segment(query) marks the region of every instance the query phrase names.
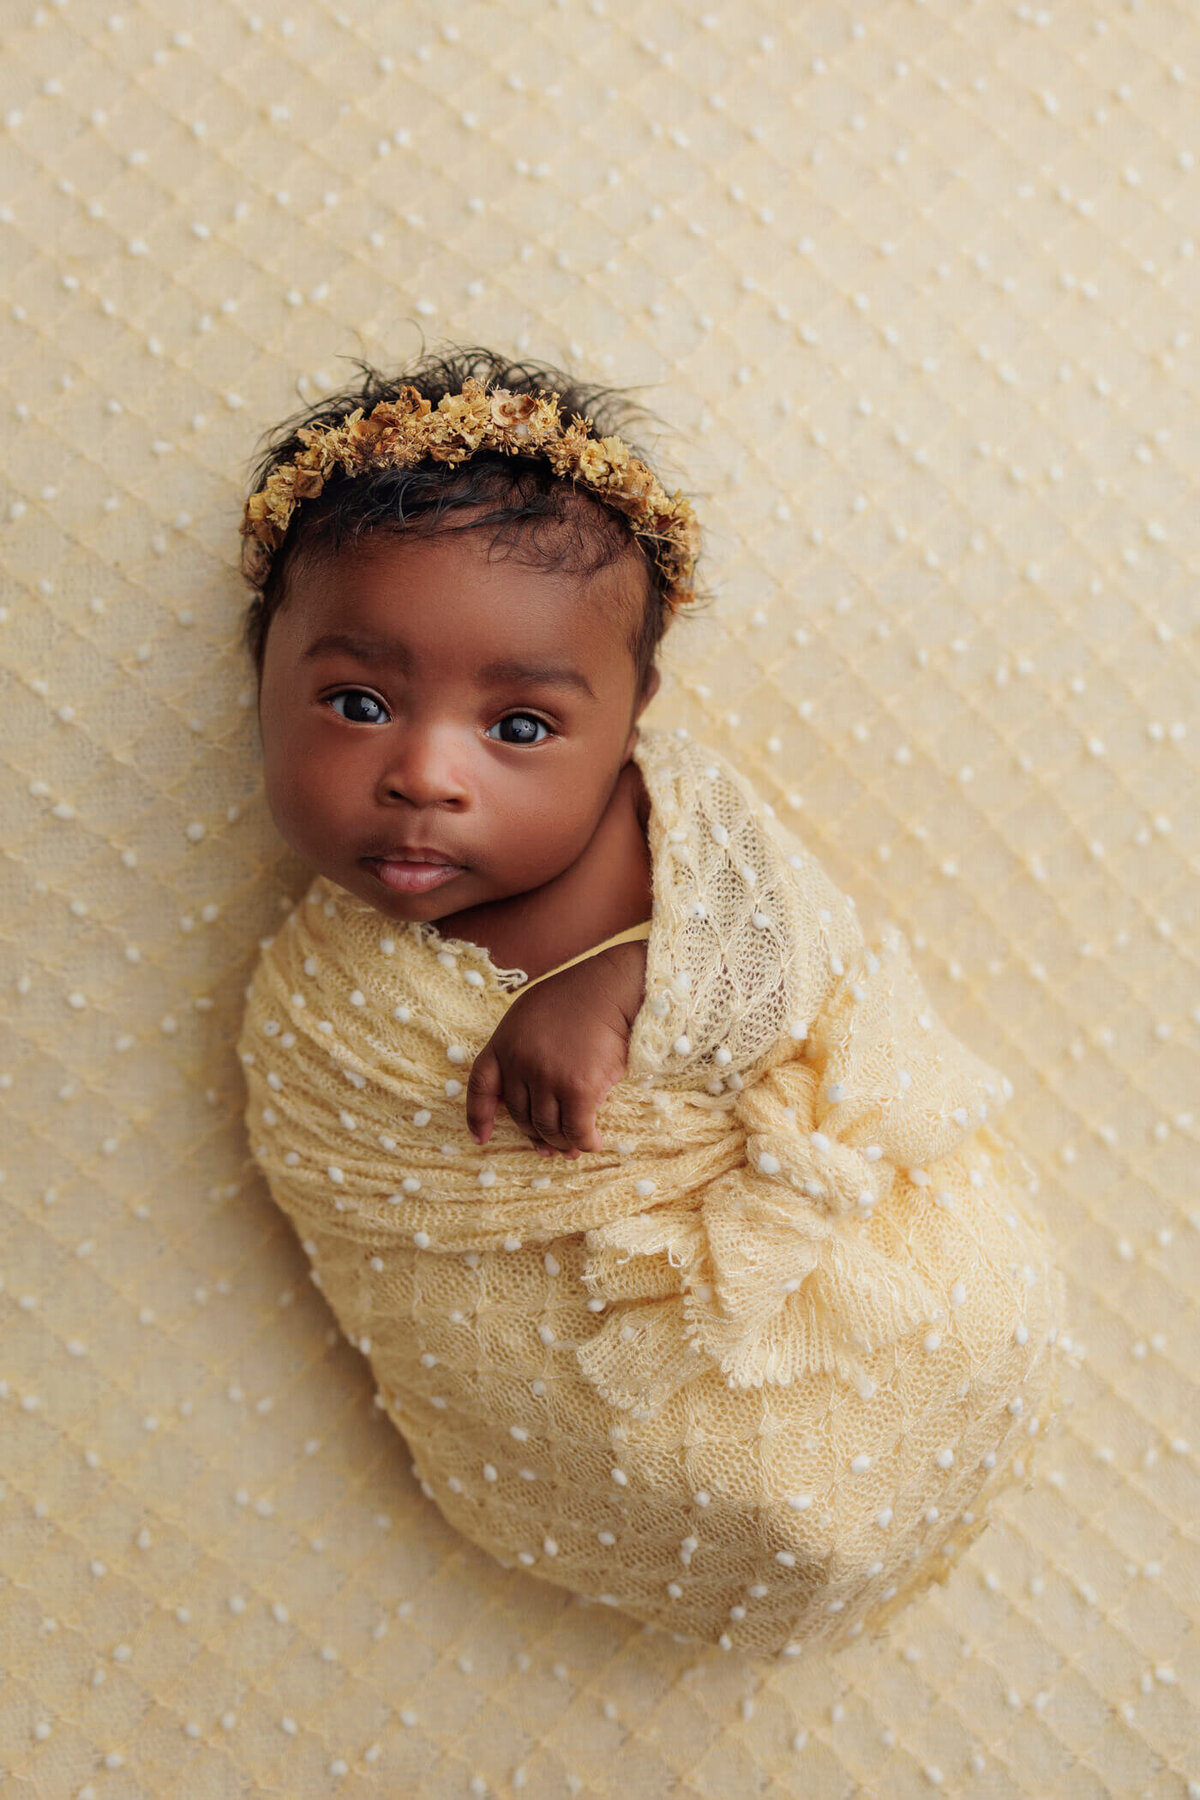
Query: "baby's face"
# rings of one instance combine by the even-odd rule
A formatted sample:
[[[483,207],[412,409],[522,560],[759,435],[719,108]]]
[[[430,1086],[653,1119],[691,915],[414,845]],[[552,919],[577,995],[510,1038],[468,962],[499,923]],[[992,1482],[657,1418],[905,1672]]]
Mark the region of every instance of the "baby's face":
[[[375,533],[360,546],[296,568],[268,633],[258,702],[268,804],[281,835],[313,869],[398,921],[429,921],[536,888],[570,866],[589,843],[636,741],[636,719],[657,685],[637,704],[635,667],[626,639],[644,595],[645,574],[634,554],[587,580],[503,557],[489,562],[487,533],[457,531],[426,537]],[[402,872],[395,859],[427,850],[450,867]]]

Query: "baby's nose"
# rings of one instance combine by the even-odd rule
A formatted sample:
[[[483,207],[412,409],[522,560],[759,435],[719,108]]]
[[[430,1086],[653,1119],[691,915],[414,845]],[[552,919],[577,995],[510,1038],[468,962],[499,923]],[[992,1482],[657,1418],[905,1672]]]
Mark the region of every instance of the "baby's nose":
[[[467,786],[456,758],[447,745],[429,737],[414,737],[389,762],[382,775],[381,787],[386,798],[393,800],[403,798],[414,804],[425,805],[450,803],[461,804],[467,797]]]

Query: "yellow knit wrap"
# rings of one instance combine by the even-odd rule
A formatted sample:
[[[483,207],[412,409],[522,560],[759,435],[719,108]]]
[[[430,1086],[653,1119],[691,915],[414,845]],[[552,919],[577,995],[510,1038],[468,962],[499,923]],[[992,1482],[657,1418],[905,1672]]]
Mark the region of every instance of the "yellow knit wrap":
[[[935,1577],[983,1526],[992,1493],[1025,1474],[1028,1449],[1053,1412],[1064,1291],[1028,1193],[1037,1181],[990,1125],[1012,1087],[951,1035],[931,1008],[898,931],[870,950],[847,897],[722,756],[677,733],[643,728],[635,753],[649,794],[654,896],[645,997],[632,1031],[628,1072],[598,1113],[605,1151],[546,1163],[502,1111],[486,1148],[470,1139],[463,1110],[468,1069],[526,977],[427,924],[401,926],[322,877],[262,951],[240,1037],[251,1145],[276,1201],[292,1220],[344,1332],[370,1359],[384,1406],[409,1443],[422,1487],[454,1527],[501,1561],[680,1634],[768,1656],[836,1642],[880,1622]]]

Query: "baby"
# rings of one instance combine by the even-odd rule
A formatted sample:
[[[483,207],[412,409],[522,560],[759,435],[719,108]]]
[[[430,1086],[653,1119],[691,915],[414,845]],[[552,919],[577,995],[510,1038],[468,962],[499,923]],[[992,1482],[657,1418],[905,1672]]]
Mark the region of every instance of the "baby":
[[[458,463],[376,468],[300,506],[249,614],[269,809],[283,837],[315,869],[398,924],[437,921],[442,934],[476,944],[530,978],[470,1071],[466,1114],[474,1137],[486,1144],[498,1103],[544,1155],[600,1150],[595,1111],[625,1070],[630,1029],[642,998],[647,927],[652,905],[645,788],[633,756],[638,719],[660,685],[653,655],[677,608],[691,599],[653,534],[669,528],[687,553],[695,530],[687,503],[650,493],[658,517],[612,509],[592,490],[557,478],[550,466],[494,448]],[[434,406],[474,379],[517,397],[555,391],[561,415],[591,414],[594,435],[612,444],[624,410],[601,390],[577,388],[559,373],[478,354],[430,361],[408,378],[409,390]],[[325,403],[308,423],[375,405],[398,389],[370,373],[360,393]],[[278,441],[260,476],[302,448],[290,429]]]
[[[695,517],[625,442],[617,403],[555,371],[465,351],[332,399],[276,433],[242,520],[267,798],[280,833],[316,872],[309,891],[261,951],[239,1039],[252,1152],[348,1338],[370,1359],[380,1403],[407,1441],[422,1490],[459,1531],[502,1563],[689,1639],[785,1657],[874,1628],[934,1578],[985,1524],[991,1495],[1026,1474],[1029,1443],[1052,1404],[1063,1287],[1026,1197],[1037,1181],[991,1125],[1012,1089],[938,1020],[897,931],[868,947],[851,901],[720,753],[639,721],[660,684],[654,657],[667,626],[694,601]]]

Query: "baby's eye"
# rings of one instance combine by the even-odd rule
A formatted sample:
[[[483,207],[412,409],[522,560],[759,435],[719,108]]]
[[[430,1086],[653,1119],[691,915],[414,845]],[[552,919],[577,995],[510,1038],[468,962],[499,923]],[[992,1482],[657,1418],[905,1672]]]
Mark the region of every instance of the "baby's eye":
[[[330,698],[327,703],[336,710],[338,700],[348,700],[353,707],[367,709],[361,712],[339,712],[339,716],[346,718],[349,722],[373,724],[386,717],[386,713],[380,702],[364,690],[343,690]]]
[[[524,745],[546,741],[533,735],[538,728],[548,735],[553,735],[543,722],[534,715],[516,712],[506,716],[497,722],[497,727],[512,726],[514,730],[514,735],[494,741]]]

